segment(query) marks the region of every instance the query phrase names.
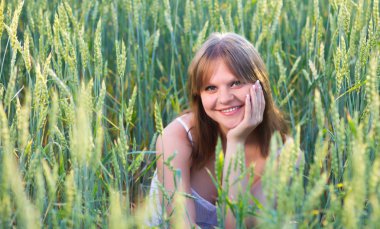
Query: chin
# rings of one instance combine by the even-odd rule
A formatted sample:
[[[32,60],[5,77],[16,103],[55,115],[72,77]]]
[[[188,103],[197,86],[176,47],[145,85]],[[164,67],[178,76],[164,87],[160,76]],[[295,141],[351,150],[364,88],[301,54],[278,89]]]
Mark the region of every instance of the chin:
[[[239,123],[221,123],[219,124],[223,129],[230,130],[234,128],[239,125],[241,121],[237,122]]]

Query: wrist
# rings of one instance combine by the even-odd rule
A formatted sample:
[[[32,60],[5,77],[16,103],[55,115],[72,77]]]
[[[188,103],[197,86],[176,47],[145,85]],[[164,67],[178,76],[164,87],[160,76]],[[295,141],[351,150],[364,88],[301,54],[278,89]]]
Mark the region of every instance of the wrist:
[[[227,144],[233,145],[244,144],[245,142],[245,138],[237,136],[235,136],[231,134],[227,134],[226,136]]]
[[[226,157],[231,157],[231,156],[236,154],[238,150],[239,151],[244,150],[245,141],[240,139],[236,139],[230,138],[231,139],[227,139],[226,148]]]

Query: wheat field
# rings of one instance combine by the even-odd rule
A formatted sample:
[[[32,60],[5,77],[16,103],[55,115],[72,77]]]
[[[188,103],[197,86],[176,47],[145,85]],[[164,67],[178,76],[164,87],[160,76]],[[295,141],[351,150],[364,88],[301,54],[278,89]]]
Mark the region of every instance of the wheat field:
[[[235,32],[247,37],[261,54],[268,70],[273,96],[279,108],[287,114],[294,141],[282,147],[278,135],[272,138],[271,149],[283,148],[277,165],[274,151],[268,160],[263,185],[270,205],[264,207],[258,202],[254,207],[247,204],[252,196],[243,194],[233,203],[219,185],[218,224],[223,229],[225,208],[231,208],[236,216],[238,229],[244,227],[245,216],[256,215],[260,218],[259,228],[380,228],[380,222],[380,20],[378,0],[224,0],[105,0],[101,1],[79,0],[0,0],[0,228],[146,228],[147,207],[145,200],[155,166],[155,141],[165,125],[188,107],[187,83],[187,67],[197,49],[212,32]],[[217,153],[216,173],[220,175],[223,167],[223,154]],[[299,148],[305,159],[298,169],[293,167]],[[183,228],[182,222],[177,221],[173,228]],[[179,214],[179,210],[172,216],[164,216],[167,221]],[[241,168],[243,173],[250,173],[250,169]]]

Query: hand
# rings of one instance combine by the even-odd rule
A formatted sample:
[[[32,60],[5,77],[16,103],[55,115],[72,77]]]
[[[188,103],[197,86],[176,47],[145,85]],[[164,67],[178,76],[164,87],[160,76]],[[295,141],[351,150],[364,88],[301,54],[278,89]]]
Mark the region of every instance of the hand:
[[[258,80],[253,84],[249,91],[249,94],[247,94],[245,104],[245,111],[243,119],[240,124],[239,124],[234,128],[228,131],[227,135],[227,139],[235,140],[244,144],[244,143],[248,136],[262,121],[265,108],[265,100],[261,85]]]

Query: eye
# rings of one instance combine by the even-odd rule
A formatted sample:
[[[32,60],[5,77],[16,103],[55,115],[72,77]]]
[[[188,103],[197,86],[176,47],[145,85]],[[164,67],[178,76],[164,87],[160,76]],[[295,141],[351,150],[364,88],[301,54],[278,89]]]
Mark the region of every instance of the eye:
[[[242,85],[242,82],[240,81],[235,81],[230,85],[233,87],[237,87]]]
[[[206,88],[205,86],[205,91],[212,91],[216,90],[216,87],[214,86],[207,86]]]

